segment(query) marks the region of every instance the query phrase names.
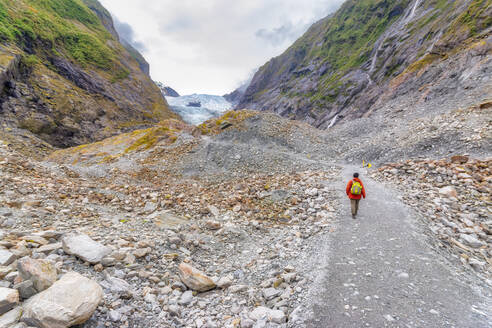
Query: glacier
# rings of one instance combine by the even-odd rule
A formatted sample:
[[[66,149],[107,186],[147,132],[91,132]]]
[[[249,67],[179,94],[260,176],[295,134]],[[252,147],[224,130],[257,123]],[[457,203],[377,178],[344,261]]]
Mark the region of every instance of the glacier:
[[[171,109],[180,116],[186,123],[194,125],[200,124],[209,119],[220,116],[233,108],[233,104],[228,101],[222,96],[203,94],[194,94],[177,97],[165,97]],[[201,107],[188,106],[191,103],[201,102]]]

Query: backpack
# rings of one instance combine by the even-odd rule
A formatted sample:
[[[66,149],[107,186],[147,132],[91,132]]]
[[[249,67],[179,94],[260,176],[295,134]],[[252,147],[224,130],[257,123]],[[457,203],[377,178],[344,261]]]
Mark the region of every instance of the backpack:
[[[362,184],[357,181],[353,181],[353,183],[351,187],[350,191],[352,195],[361,195],[362,191]]]

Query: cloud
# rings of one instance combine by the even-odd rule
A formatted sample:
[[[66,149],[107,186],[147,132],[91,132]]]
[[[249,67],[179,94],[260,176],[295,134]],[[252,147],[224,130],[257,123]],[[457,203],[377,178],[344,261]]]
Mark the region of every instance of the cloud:
[[[144,1],[126,0],[101,0],[104,6],[122,21],[132,26],[121,33],[135,42],[141,42],[143,53],[150,64],[152,78],[186,93],[200,93],[223,94],[230,92],[255,69],[262,65],[272,57],[280,54],[298,38],[312,24],[337,8],[344,0],[235,0],[208,0],[204,1],[190,0],[148,0]]]
[[[135,39],[135,33],[132,27],[127,23],[121,21],[116,17],[113,16],[114,26],[120,37],[120,39],[122,39],[131,45],[136,49],[140,51],[145,51],[146,47],[144,43]]]
[[[307,29],[307,25],[294,26],[293,22],[288,22],[288,23],[278,27],[272,29],[268,29],[262,28],[256,31],[255,35],[259,38],[263,39],[269,42],[274,46],[282,45],[286,41],[290,41],[296,38],[300,35]]]

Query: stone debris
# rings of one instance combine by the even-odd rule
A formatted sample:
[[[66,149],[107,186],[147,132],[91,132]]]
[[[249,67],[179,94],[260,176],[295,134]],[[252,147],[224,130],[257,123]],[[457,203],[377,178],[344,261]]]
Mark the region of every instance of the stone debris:
[[[399,189],[403,195],[403,200],[417,211],[428,225],[432,234],[438,238],[439,245],[447,248],[459,256],[462,262],[470,267],[485,278],[489,278],[492,273],[492,224],[490,206],[492,191],[492,159],[483,160],[473,159],[468,156],[457,155],[448,159],[434,160],[429,159],[417,160],[411,160],[401,163],[388,164],[373,172],[373,177],[379,180],[384,181]]]

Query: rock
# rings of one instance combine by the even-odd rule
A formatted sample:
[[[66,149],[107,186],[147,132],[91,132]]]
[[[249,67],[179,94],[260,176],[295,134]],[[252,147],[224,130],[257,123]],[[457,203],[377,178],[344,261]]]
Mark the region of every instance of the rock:
[[[71,234],[63,237],[62,242],[63,249],[67,254],[74,255],[92,264],[96,264],[100,262],[103,258],[111,253],[111,249],[93,240],[88,236],[84,234]]]
[[[117,322],[121,320],[122,314],[118,311],[114,310],[110,310],[108,315],[109,319],[113,322]]]
[[[467,156],[459,155],[455,155],[450,158],[451,162],[461,164],[467,163],[469,161],[469,157]]]
[[[185,291],[181,296],[178,302],[181,305],[187,305],[191,303],[193,299],[193,292],[189,290],[187,291]]]
[[[7,312],[14,308],[19,302],[19,292],[15,289],[0,287],[0,315],[2,315]]]
[[[294,272],[290,272],[292,273],[286,273],[281,275],[281,277],[286,283],[290,283],[295,281],[297,277],[297,274]]]
[[[272,299],[281,295],[282,291],[274,288],[267,288],[263,290],[263,295],[264,297],[267,301]]]
[[[250,319],[257,321],[262,319],[266,319],[269,321],[276,323],[282,323],[286,321],[286,316],[284,312],[280,310],[273,310],[266,307],[260,306],[256,308],[249,314]]]
[[[133,294],[132,288],[130,284],[124,280],[114,277],[112,277],[108,275],[105,281],[101,282],[101,284],[104,288],[109,290],[113,293],[116,293],[121,295],[126,298],[130,298],[134,295]]]
[[[221,277],[216,283],[218,288],[225,289],[231,286],[233,282],[231,278],[229,277]]]
[[[242,292],[248,290],[248,286],[246,285],[233,285],[228,289],[231,293],[235,293]]]
[[[309,196],[313,197],[318,195],[318,191],[319,192],[317,188],[308,188],[310,189],[306,189],[305,192],[306,195]]]
[[[393,318],[394,317],[388,314],[386,314],[385,316],[384,314],[384,317],[387,321],[392,322],[396,320]]]
[[[218,217],[220,213],[218,209],[216,209],[218,208],[212,205],[208,205],[207,207],[210,212],[213,216],[217,218]]]
[[[156,211],[157,209],[157,204],[153,202],[148,202],[145,204],[144,211],[144,212],[148,213],[152,213]]]
[[[16,257],[13,253],[9,251],[4,249],[0,249],[0,264],[1,266],[5,266],[9,265],[15,261]]]
[[[144,301],[148,303],[154,304],[157,303],[157,298],[155,294],[154,294],[149,293],[144,296]]]
[[[464,243],[474,248],[479,248],[485,245],[485,243],[481,241],[476,237],[473,235],[464,234],[460,234],[460,238],[464,241]]]
[[[45,245],[49,244],[48,240],[42,237],[33,235],[28,235],[30,236],[24,236],[19,239],[29,242],[35,243],[41,245]]]
[[[242,320],[241,318],[241,324],[240,322],[241,326],[239,327],[244,328],[252,328],[254,326],[255,322],[252,320],[247,318],[243,318]]]
[[[168,307],[168,311],[171,316],[175,316],[179,317],[180,315],[180,310],[179,306],[175,305],[171,305]]]
[[[22,317],[22,321],[30,325],[42,328],[65,328],[83,323],[89,319],[101,301],[103,296],[102,288],[95,282],[75,272],[69,272],[58,281],[46,290],[32,297],[24,303],[24,311]]]
[[[17,323],[20,319],[23,312],[23,311],[22,307],[16,307],[10,311],[0,316],[0,328],[14,328],[13,325]]]
[[[44,245],[38,248],[36,251],[42,253],[50,253],[57,250],[62,248],[62,243],[60,242],[56,243],[55,243]]]
[[[210,220],[205,222],[205,227],[210,230],[219,230],[221,228],[221,224],[219,222]]]
[[[40,292],[50,287],[57,279],[57,272],[55,268],[51,262],[46,260],[37,260],[27,257],[25,257],[17,261],[17,267],[20,277],[24,280],[31,280],[33,283],[35,289]]]
[[[25,281],[24,281],[14,285],[13,288],[18,290],[21,298],[24,299],[28,299],[38,293],[38,291],[34,288],[34,284],[31,280],[27,280]]]
[[[456,198],[457,197],[457,193],[454,187],[450,186],[447,186],[439,189],[439,194],[441,195],[449,198],[452,197]]]
[[[207,276],[202,272],[185,263],[181,263],[179,266],[179,274],[180,278],[185,285],[189,288],[197,291],[202,292],[210,290],[216,287],[216,284],[212,280],[212,279]]]
[[[13,271],[14,271],[14,268],[11,266],[0,266],[0,279],[4,279],[5,275],[6,276]]]
[[[476,270],[480,270],[485,268],[487,262],[481,261],[475,258],[471,258],[469,261],[470,266],[471,266]]]
[[[148,248],[141,248],[134,251],[133,254],[136,258],[140,258],[144,257],[148,254],[150,253],[151,249],[147,247]]]

